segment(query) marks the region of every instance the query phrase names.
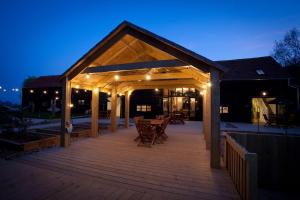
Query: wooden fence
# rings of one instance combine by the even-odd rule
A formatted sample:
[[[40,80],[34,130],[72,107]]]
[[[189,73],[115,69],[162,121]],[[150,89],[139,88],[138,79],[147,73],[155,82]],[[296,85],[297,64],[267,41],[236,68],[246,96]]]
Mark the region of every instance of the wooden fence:
[[[230,135],[226,133],[225,135],[224,148],[224,159],[225,165],[231,177],[238,192],[243,200],[252,200],[257,199],[257,154],[249,152],[234,140]]]

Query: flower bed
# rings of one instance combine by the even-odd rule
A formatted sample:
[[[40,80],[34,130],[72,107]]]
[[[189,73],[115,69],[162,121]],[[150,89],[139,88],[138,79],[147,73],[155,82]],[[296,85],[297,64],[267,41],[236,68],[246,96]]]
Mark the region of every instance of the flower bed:
[[[0,142],[1,146],[7,149],[16,151],[17,152],[24,152],[42,149],[42,148],[46,148],[58,145],[59,143],[59,138],[53,135],[47,134],[26,133],[3,133],[5,134],[0,134]]]

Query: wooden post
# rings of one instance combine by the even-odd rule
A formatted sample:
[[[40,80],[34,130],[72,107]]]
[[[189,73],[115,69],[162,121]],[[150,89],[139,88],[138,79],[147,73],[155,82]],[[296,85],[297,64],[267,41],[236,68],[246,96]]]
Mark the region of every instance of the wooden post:
[[[114,132],[117,130],[117,118],[116,113],[117,115],[116,111],[117,107],[117,87],[115,86],[113,86],[111,94],[111,117],[110,115],[111,119],[111,131]]]
[[[204,127],[206,139],[206,149],[209,150],[210,150],[211,146],[211,134],[212,128],[211,130],[212,121],[211,116],[212,118],[211,109],[211,88],[207,86],[206,91],[203,96],[204,96],[205,102],[205,121]]]
[[[220,82],[219,80],[220,76],[220,72],[215,69],[211,69],[210,77],[211,87],[207,90],[209,94],[208,97],[209,97],[208,101],[210,101],[210,107],[209,105],[210,111],[209,110],[210,117],[210,123],[211,121],[210,128],[210,139],[211,159],[210,164],[212,168],[220,168]]]
[[[130,91],[126,91],[125,94],[125,128],[129,128],[129,120],[130,104]]]
[[[61,109],[62,107],[61,114],[61,143],[60,143],[62,147],[68,147],[70,144],[70,134],[68,133],[66,128],[71,125],[71,82],[70,82],[67,77],[63,82],[62,89],[62,100]]]
[[[91,108],[92,112],[91,127],[91,136],[93,137],[97,137],[99,133],[98,132],[99,129],[98,128],[99,111],[99,90],[98,88],[94,88],[92,92],[92,101]]]
[[[257,154],[253,153],[248,153],[245,155],[246,165],[246,178],[247,176],[246,183],[246,188],[247,186],[246,193],[246,199],[249,200],[253,200],[257,199],[258,194],[257,193]]]

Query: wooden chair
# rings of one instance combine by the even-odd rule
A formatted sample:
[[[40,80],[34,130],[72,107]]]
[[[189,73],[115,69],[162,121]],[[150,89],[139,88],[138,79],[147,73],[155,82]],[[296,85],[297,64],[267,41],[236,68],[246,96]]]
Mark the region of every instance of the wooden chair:
[[[184,118],[184,113],[180,112],[175,112],[173,113],[172,114],[170,119],[170,123],[173,124],[185,124],[184,120],[185,116]]]
[[[275,115],[270,115],[269,117],[265,114],[263,114],[263,116],[266,122],[265,126],[267,127],[270,126],[277,126],[277,122],[276,117]]]
[[[165,132],[166,128],[170,121],[170,117],[165,117],[162,126],[158,132],[158,138],[163,138],[161,139],[166,140],[168,137],[166,133]]]
[[[139,133],[140,141],[138,144],[139,147],[141,144],[146,145],[148,144],[149,148],[150,147],[154,144],[157,137],[156,127],[152,126],[150,121],[140,120],[138,122],[138,127],[140,131]]]
[[[136,116],[138,117],[134,117],[134,123],[136,127],[138,134],[138,135],[134,140],[134,141],[138,141],[140,138],[141,127],[139,125],[139,121],[144,119],[144,117],[142,116]]]

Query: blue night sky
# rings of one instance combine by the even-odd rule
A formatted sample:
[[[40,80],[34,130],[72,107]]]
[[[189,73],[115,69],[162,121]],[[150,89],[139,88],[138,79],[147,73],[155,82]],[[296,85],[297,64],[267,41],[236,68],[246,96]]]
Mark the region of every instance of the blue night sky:
[[[187,0],[181,1],[123,1],[124,3],[111,0],[103,2],[97,1],[60,1],[52,0],[46,1],[16,0],[1,0],[0,5],[0,53],[1,57],[0,72],[0,86],[7,89],[7,92],[0,91],[0,100],[20,101],[21,94],[10,90],[15,87],[21,88],[23,80],[28,76],[53,75],[62,73],[79,58],[123,20],[127,20],[179,44],[213,60],[243,58],[270,55],[275,40],[281,39],[286,31],[294,27],[300,29],[300,1],[265,1],[261,0],[243,1],[191,1]]]

